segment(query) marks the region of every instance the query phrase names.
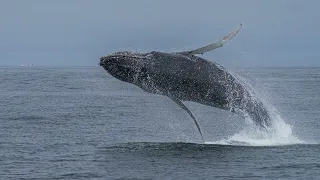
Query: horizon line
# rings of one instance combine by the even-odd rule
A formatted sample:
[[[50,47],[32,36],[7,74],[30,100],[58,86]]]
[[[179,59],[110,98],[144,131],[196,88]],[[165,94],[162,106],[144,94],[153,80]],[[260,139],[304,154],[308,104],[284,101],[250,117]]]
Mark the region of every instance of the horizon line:
[[[235,65],[230,67],[239,68],[320,68],[320,65],[316,65],[310,66],[312,65],[305,66],[301,65],[287,66],[266,66],[262,65],[256,66],[249,66],[251,65],[241,66]],[[28,66],[28,64],[23,66],[21,65],[0,65],[0,67],[19,67],[24,68],[31,67],[29,68],[36,67],[101,67],[98,65],[36,65]],[[228,67],[227,65],[226,67]]]

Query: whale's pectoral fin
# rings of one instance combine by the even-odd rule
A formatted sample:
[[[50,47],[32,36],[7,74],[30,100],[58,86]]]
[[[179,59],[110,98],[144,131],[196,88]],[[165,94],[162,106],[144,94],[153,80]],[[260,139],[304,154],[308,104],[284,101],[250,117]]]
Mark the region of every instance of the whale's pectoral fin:
[[[204,142],[203,134],[202,133],[199,125],[196,119],[189,109],[178,99],[174,97],[170,97],[171,99],[183,109],[191,116],[194,121],[194,122],[196,125],[199,132],[201,136],[202,141]]]
[[[221,47],[228,41],[232,39],[240,30],[242,26],[242,24],[240,24],[240,26],[238,28],[227,35],[222,39],[209,45],[193,50],[184,52],[181,53],[186,54],[193,54],[191,55],[199,54],[203,54],[205,53]]]

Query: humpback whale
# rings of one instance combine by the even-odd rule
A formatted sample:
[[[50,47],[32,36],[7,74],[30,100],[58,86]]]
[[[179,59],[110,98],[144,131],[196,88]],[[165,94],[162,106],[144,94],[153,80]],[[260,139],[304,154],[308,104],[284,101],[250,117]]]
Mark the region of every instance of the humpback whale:
[[[194,50],[179,52],[160,52],[154,51],[146,53],[124,51],[122,52],[116,52],[100,58],[100,65],[112,76],[122,81],[133,84],[139,87],[143,90],[149,93],[164,95],[170,98],[190,115],[194,122],[204,142],[203,133],[195,117],[189,109],[184,105],[183,101],[190,101],[217,108],[229,111],[237,114],[244,118],[249,117],[259,127],[264,129],[270,125],[270,116],[267,109],[262,102],[257,98],[255,94],[241,79],[229,72],[223,67],[215,62],[207,60],[197,56],[221,47],[238,33],[242,26],[240,23],[240,26],[220,40],[206,46]]]

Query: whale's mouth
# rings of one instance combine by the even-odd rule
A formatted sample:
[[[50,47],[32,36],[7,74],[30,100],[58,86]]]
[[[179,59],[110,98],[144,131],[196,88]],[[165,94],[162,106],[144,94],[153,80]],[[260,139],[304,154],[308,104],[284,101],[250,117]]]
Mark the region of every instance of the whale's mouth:
[[[101,56],[99,65],[103,67],[109,74],[118,79],[122,81],[130,83],[134,83],[136,81],[137,75],[140,71],[140,66],[137,57],[134,56],[130,56],[130,54],[126,54],[121,53],[117,54],[114,54],[106,56]]]
[[[132,68],[115,64],[116,63],[110,63],[108,64],[101,64],[101,65],[109,74],[118,79],[127,82],[131,83],[135,80],[134,79],[136,72]]]
[[[106,71],[114,77],[120,80],[131,83],[135,81],[140,73],[144,66],[145,62],[148,58],[149,53],[141,53],[129,52],[123,51],[125,52],[118,52],[105,56],[101,56],[99,65],[103,67]]]

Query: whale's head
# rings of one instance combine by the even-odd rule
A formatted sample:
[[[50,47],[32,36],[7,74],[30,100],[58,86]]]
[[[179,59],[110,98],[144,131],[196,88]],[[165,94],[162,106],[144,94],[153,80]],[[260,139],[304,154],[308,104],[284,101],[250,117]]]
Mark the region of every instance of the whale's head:
[[[148,59],[148,54],[146,53],[142,53],[130,52],[124,51],[126,52],[118,52],[110,54],[106,56],[101,56],[99,65],[103,67],[109,74],[118,79],[127,82],[131,83],[135,83],[139,77],[143,72],[145,68],[144,67],[145,64]]]

